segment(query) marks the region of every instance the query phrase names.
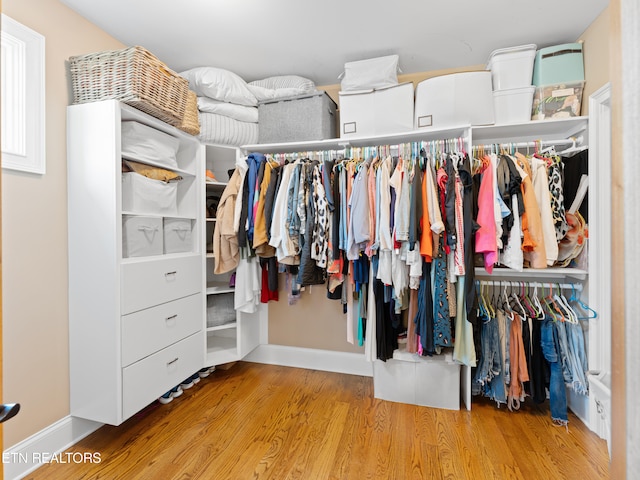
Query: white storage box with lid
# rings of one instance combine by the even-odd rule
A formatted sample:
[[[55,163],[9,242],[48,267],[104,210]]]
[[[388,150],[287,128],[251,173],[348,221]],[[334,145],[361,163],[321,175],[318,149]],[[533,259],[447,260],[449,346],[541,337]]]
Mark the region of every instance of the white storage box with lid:
[[[179,148],[179,142],[178,138],[151,127],[135,121],[123,121],[121,125],[122,136],[121,137],[121,152],[124,157],[143,162],[151,162],[169,168],[178,168],[177,160],[176,156]]]
[[[122,211],[140,214],[160,215],[173,216],[177,215],[177,195],[178,181],[166,182],[148,178],[140,174],[133,172],[122,172]]]
[[[261,102],[258,107],[259,126],[258,133],[259,143],[275,143],[311,141],[336,138],[336,113],[337,107],[335,103],[326,92],[318,91],[312,93],[294,97]]]
[[[123,258],[157,255],[161,255],[163,251],[162,218],[158,217],[136,216],[124,215],[122,219],[122,254]]]
[[[192,220],[183,218],[164,218],[164,252],[168,254],[173,253],[193,252]]]
[[[364,90],[360,91],[339,92],[340,122],[340,137],[344,138],[405,132],[413,129],[414,96],[413,84],[409,82],[385,88]]]
[[[495,124],[502,124],[523,123],[531,120],[531,110],[535,88],[531,86],[528,87],[493,91],[495,115]]]
[[[377,359],[374,363],[374,397],[390,401],[453,410],[460,410],[460,364],[453,361],[451,354],[435,355],[431,357],[423,357],[400,350],[395,350],[392,358],[384,362]]]
[[[416,87],[414,128],[437,127],[437,128],[466,125],[488,125],[494,123],[494,104],[492,94],[491,73],[487,71],[479,71],[477,72],[464,72],[434,77],[420,82]]]
[[[495,50],[491,54],[486,68],[491,71],[493,87],[493,90],[499,90],[520,88],[532,85],[533,66],[537,48],[535,44],[525,45],[512,47]]]
[[[534,86],[543,86],[559,84],[563,83],[584,81],[584,71],[583,48],[582,43],[570,43],[543,48],[537,51],[534,62],[533,79]]]

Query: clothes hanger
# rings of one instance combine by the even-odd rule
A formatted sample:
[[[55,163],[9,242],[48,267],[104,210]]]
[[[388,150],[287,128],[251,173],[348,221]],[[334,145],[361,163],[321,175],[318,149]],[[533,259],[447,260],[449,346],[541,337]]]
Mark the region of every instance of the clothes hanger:
[[[577,146],[577,142],[578,143],[582,144],[583,139],[582,135],[577,138],[575,137],[570,137],[571,141],[572,141],[572,145],[566,149],[562,151],[557,153],[558,155],[565,156],[572,156],[587,149],[589,146],[583,145]]]
[[[577,315],[573,308],[569,304],[565,296],[564,296],[561,291],[556,296],[558,300],[564,309],[567,313],[569,322],[573,324],[579,324]]]
[[[521,284],[520,300],[527,313],[530,318],[536,318],[537,313],[531,304],[530,300],[528,297],[528,283],[526,287],[527,291],[525,295],[525,284],[523,281]]]
[[[553,320],[554,321],[558,321],[561,319],[559,319],[557,314],[549,301],[547,296],[545,296],[544,287],[544,285],[541,285],[541,289],[542,303],[543,307],[546,307],[546,312]]]
[[[560,311],[563,318],[566,322],[570,323],[574,323],[574,318],[573,313],[571,308],[566,306],[563,299],[560,287],[557,283],[556,285],[557,291],[553,293],[554,304],[559,311]],[[576,321],[577,324],[577,318]]]
[[[491,318],[495,318],[496,316],[496,311],[493,305],[489,302],[487,298],[484,294],[484,291],[482,294],[482,298],[486,309],[488,313]]]
[[[576,290],[573,284],[571,284],[572,288],[572,295],[569,300],[569,303],[576,303],[585,313],[586,311],[586,316],[578,316],[579,321],[580,320],[596,319],[598,316],[597,312],[591,308],[578,297],[576,297]]]
[[[566,319],[565,313],[563,311],[558,305],[554,297],[553,287],[551,283],[549,286],[549,295],[545,298],[549,301],[549,305],[551,309],[555,311],[559,318],[557,319],[564,322]]]
[[[506,282],[502,290],[502,304],[503,310],[509,319],[509,320],[513,321],[514,319],[513,311],[509,302],[509,298],[507,294],[507,291]]]

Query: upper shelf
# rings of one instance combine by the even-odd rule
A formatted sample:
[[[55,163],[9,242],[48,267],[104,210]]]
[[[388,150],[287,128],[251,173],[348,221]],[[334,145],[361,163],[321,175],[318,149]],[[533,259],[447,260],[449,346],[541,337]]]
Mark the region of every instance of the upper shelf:
[[[240,147],[247,152],[276,153],[289,153],[307,151],[319,151],[342,150],[346,147],[360,147],[382,145],[393,145],[410,142],[437,140],[462,137],[467,138],[470,132],[473,144],[505,143],[540,140],[564,139],[580,135],[586,140],[588,125],[588,116],[559,119],[532,121],[522,123],[501,125],[475,126],[471,127],[467,125],[445,128],[423,129],[393,134],[330,139],[311,141],[244,145]]]
[[[330,139],[302,142],[294,142],[267,144],[254,144],[244,145],[240,148],[246,151],[255,151],[263,153],[289,153],[305,151],[319,151],[342,150],[346,147],[361,147],[383,145],[393,145],[411,142],[466,137],[470,127],[466,125],[441,129],[424,129],[392,134]]]
[[[531,121],[522,123],[502,125],[476,126],[472,127],[472,143],[476,145],[481,144],[502,143],[541,140],[563,139],[568,138],[582,134],[584,139],[587,139],[588,120],[587,116],[558,119]]]

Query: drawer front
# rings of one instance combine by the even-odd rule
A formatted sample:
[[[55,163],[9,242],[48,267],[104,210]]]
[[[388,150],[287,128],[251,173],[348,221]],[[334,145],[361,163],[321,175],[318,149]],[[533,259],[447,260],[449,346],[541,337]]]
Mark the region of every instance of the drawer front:
[[[122,365],[127,366],[188,336],[202,330],[204,321],[202,299],[202,294],[197,294],[153,307],[121,317]]]
[[[121,280],[121,313],[124,315],[203,291],[202,290],[202,260],[200,256],[183,257],[127,263],[122,264]]]
[[[142,409],[163,394],[202,368],[204,364],[204,333],[197,333],[143,359],[123,369],[123,421]]]

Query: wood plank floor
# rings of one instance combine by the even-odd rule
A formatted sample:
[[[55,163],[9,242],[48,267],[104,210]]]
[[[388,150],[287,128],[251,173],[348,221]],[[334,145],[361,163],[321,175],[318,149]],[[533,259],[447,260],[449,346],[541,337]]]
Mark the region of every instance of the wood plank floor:
[[[609,464],[606,444],[570,413],[569,429],[552,425],[547,403],[541,407],[526,401],[519,412],[511,412],[483,399],[474,399],[473,411],[447,411],[373,399],[373,378],[240,362],[227,371],[218,370],[169,404],[154,403],[119,427],[105,426],[69,449],[67,453],[99,454],[101,463],[47,464],[25,478],[54,480],[85,479],[201,479],[213,480],[282,479],[382,479],[386,480],[433,479],[578,479],[609,479]]]

